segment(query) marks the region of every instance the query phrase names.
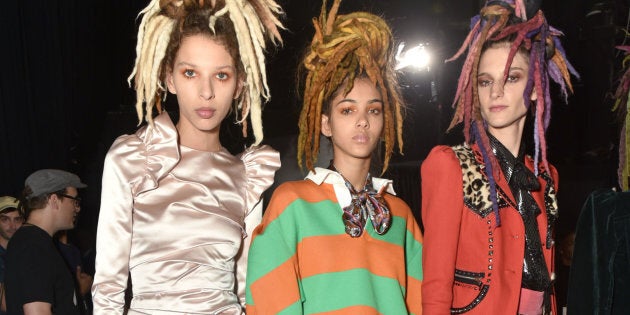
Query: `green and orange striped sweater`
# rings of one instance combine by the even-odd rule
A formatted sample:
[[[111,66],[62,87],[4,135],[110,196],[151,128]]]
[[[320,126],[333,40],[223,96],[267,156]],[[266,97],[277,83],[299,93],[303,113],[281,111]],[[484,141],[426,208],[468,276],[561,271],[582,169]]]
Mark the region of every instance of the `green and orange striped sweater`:
[[[274,193],[261,223],[255,230],[249,253],[246,298],[248,315],[265,314],[421,314],[422,252],[422,234],[408,206],[400,199],[389,193],[384,196],[393,216],[391,228],[383,235],[378,235],[369,221],[363,234],[355,239],[345,233],[341,207],[350,203],[350,195],[340,174],[318,167],[315,173],[311,172],[306,180],[283,183]],[[377,190],[383,185],[390,185],[389,192],[393,193],[390,181],[374,178],[373,185]]]

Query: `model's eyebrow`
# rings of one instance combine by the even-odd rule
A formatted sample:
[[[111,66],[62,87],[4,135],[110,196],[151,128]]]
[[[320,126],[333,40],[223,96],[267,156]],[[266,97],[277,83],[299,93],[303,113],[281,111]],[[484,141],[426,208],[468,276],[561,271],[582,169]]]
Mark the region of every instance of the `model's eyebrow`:
[[[354,99],[350,98],[344,98],[336,103],[335,105],[338,105],[342,103],[348,102],[354,104],[358,103],[358,101]],[[383,103],[382,99],[378,98],[375,98],[367,101],[368,104],[379,103]]]
[[[525,72],[525,69],[520,67],[514,66],[515,67],[511,67],[510,66],[509,71],[513,71],[516,70]],[[477,77],[485,75],[491,75],[487,72],[482,72],[478,73]]]
[[[183,61],[180,62],[175,65],[178,66],[185,66],[193,68],[197,68],[198,67],[196,64]],[[230,65],[222,65],[214,68],[215,70],[230,69],[234,69],[234,66]]]

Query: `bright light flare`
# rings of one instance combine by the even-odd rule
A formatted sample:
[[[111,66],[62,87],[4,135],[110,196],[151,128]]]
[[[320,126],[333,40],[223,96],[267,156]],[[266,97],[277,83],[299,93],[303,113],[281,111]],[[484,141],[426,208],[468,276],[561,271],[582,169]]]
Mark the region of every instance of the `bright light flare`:
[[[404,42],[398,46],[398,50],[396,56],[397,66],[396,64],[395,70],[398,70],[406,68],[412,68],[421,71],[425,70],[428,71],[430,70],[431,55],[428,49],[428,44],[424,43],[421,43],[403,52],[405,46]]]

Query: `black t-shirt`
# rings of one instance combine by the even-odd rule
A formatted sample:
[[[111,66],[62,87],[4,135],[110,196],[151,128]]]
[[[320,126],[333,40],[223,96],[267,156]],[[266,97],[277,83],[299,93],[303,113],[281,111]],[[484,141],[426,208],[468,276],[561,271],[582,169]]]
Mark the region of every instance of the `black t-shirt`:
[[[52,304],[52,314],[63,315],[73,315],[78,313],[73,279],[62,257],[54,244],[52,237],[45,231],[34,225],[25,224],[12,236],[7,249],[5,286],[6,284],[6,299],[9,314],[23,314],[23,305],[32,302],[44,302]]]

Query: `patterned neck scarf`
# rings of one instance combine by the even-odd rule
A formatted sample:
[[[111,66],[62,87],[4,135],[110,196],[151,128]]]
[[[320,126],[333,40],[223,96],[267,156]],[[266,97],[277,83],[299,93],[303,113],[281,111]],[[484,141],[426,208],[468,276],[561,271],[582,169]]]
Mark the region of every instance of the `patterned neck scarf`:
[[[386,234],[391,225],[392,217],[386,202],[382,196],[387,186],[383,186],[378,192],[373,188],[372,181],[372,176],[368,173],[363,190],[357,192],[349,181],[331,164],[328,168],[340,174],[343,178],[352,198],[351,204],[343,208],[343,212],[342,219],[344,223],[346,233],[354,238],[361,236],[366,225],[366,221],[368,216],[376,232],[380,235]]]

